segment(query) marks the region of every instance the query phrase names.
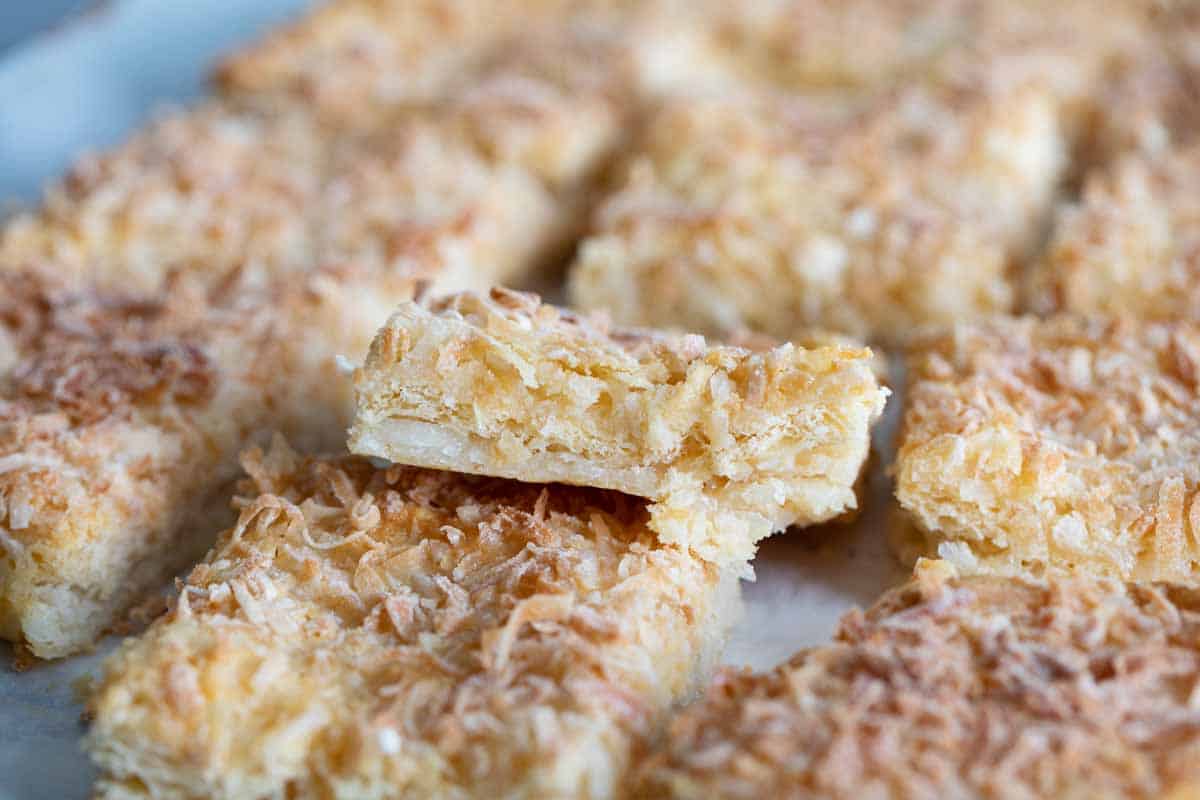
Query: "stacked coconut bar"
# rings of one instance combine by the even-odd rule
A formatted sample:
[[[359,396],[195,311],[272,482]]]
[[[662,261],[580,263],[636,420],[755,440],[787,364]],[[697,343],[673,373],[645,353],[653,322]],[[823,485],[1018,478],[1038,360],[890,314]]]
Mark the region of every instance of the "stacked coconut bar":
[[[613,489],[652,499],[649,524],[664,542],[678,544],[721,564],[749,562],[759,539],[792,525],[824,522],[856,508],[855,484],[869,451],[870,429],[882,412],[887,390],[879,388],[868,349],[845,345],[807,349],[789,344],[760,350],[709,344],[701,337],[610,327],[605,319],[564,312],[531,296],[495,289],[490,296],[453,295],[424,304],[406,303],[380,331],[356,380],[357,414],[350,436],[350,450],[398,462],[536,482],[551,481]]]
[[[674,445],[635,457],[660,478],[636,485],[661,500],[677,499],[684,478],[705,506],[697,514],[667,503],[675,527],[709,539],[719,533],[719,482],[735,478],[734,526],[711,562],[660,534],[647,501],[602,488],[549,486],[374,464],[355,457],[300,457],[281,442],[247,455],[239,519],[190,577],[169,614],[119,652],[95,695],[90,749],[104,773],[98,789],[104,796],[243,796],[292,791],[357,795],[391,791],[476,794],[501,785],[527,795],[611,794],[665,712],[711,665],[737,605],[737,582],[753,540],[789,523],[825,519],[847,511],[882,399],[867,351],[842,346],[808,353],[787,346],[764,354],[633,332],[608,336],[600,322],[593,337],[630,373],[605,388],[659,396],[616,422],[666,413],[666,403],[696,395]],[[531,28],[473,52],[435,94],[352,100],[348,117],[311,100],[308,80],[248,91],[235,76],[257,57],[236,58],[223,73],[225,97],[166,118],[114,153],[87,160],[49,193],[42,208],[9,223],[0,242],[0,265],[32,288],[14,300],[6,378],[13,420],[6,470],[12,580],[5,581],[6,634],[46,658],[85,648],[128,604],[202,551],[240,448],[280,429],[309,448],[329,447],[344,419],[345,397],[334,356],[363,353],[362,331],[379,327],[378,309],[422,292],[486,286],[536,268],[569,236],[600,165],[619,141],[639,97],[682,66],[641,49],[635,26],[610,34],[610,9],[569,30]],[[421,31],[408,13],[346,2],[303,23],[284,39],[355,37],[359,12]],[[722,464],[678,465],[723,424],[735,438]],[[765,446],[782,437],[801,468],[794,476]],[[501,292],[496,307],[513,314],[531,303],[543,317],[559,313]],[[754,441],[753,423],[780,416],[768,440]],[[517,342],[554,364],[550,341]],[[761,519],[746,520],[753,492],[768,503]],[[573,360],[593,358],[592,341],[580,340]]]
[[[707,344],[701,337],[619,329],[542,304],[535,296],[497,290],[404,304],[377,336],[355,382],[359,401],[350,450],[387,459],[303,459],[284,446],[249,457],[250,484],[238,522],[187,580],[176,608],[118,653],[93,701],[97,717],[89,742],[110,797],[137,787],[221,797],[278,793],[476,795],[488,789],[518,796],[613,796],[668,710],[712,664],[736,607],[737,583],[759,538],[790,524],[826,520],[855,507],[854,487],[885,399],[865,349],[836,346],[806,350],[788,344],[765,351]],[[257,692],[258,675],[275,675]]]

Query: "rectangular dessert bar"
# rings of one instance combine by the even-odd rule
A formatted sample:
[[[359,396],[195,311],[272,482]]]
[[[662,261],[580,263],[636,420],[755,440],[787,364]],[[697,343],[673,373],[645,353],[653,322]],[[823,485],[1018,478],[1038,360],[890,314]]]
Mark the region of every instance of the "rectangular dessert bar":
[[[896,461],[896,497],[916,524],[900,547],[911,554],[938,554],[966,572],[1021,574],[1082,573],[1141,580],[1190,580],[1200,563],[1200,507],[1196,498],[1200,477],[1200,390],[1200,329],[1190,323],[1163,323],[1060,317],[1042,321],[1030,318],[1002,319],[963,326],[921,340],[909,361],[909,390]]]
[[[1015,298],[1008,271],[1034,243],[1042,216],[1048,212],[1067,156],[1053,93],[1033,83],[997,92],[986,86],[908,88],[882,94],[781,98],[777,95],[724,93],[669,102],[650,124],[617,193],[604,203],[571,271],[572,303],[587,309],[609,309],[620,324],[671,327],[719,335],[744,327],[784,339],[805,328],[820,327],[888,343],[903,341],[915,327],[1010,309]]]
[[[228,798],[271,796],[328,797],[617,797],[628,766],[673,704],[712,666],[739,599],[736,578],[680,549],[660,544],[648,529],[644,502],[618,493],[557,485],[542,486],[401,467],[378,468],[363,458],[301,458],[280,442],[268,454],[250,453],[245,467],[253,477],[237,523],[188,579],[173,610],[112,656],[90,702],[95,719],[85,745],[101,772],[97,795],[106,798],[157,796]]]
[[[553,481],[612,489],[652,499],[649,524],[665,542],[689,546],[702,556],[723,563],[748,561],[759,539],[793,524],[810,524],[834,518],[857,506],[854,487],[869,450],[871,425],[880,415],[888,392],[877,383],[870,350],[843,345],[806,349],[788,344],[761,351],[706,343],[703,337],[609,328],[604,318],[580,316],[541,303],[537,296],[496,289],[488,296],[467,293],[402,306],[380,332],[356,378],[357,413],[350,437],[350,450],[400,463],[537,482]]]
[[[486,159],[472,143],[448,135],[443,126],[420,118],[405,121],[378,135],[331,135],[300,109],[265,117],[216,101],[163,118],[111,152],[82,159],[67,177],[49,189],[41,208],[17,216],[0,231],[0,270],[45,268],[124,289],[157,289],[172,272],[189,272],[215,285],[236,275],[263,281],[324,266],[362,266],[424,280],[443,290],[486,286],[520,276],[561,245],[568,225],[542,181],[517,165]]]
[[[337,365],[337,356],[359,357],[395,302],[412,295],[412,283],[342,270],[314,272],[283,287],[241,292],[233,285],[216,289],[180,282],[155,295],[88,289],[28,273],[7,274],[0,290],[0,635],[42,658],[62,657],[87,648],[130,606],[160,589],[171,575],[197,560],[214,540],[242,446],[276,429],[310,446],[333,447],[342,442],[351,407],[350,382]]]
[[[657,752],[640,765],[634,797],[752,800],[768,797],[852,799],[873,797],[1036,798],[1142,797],[1187,800],[1200,791],[1200,714],[1190,700],[1200,675],[1200,599],[1194,590],[1178,585],[1131,584],[1091,579],[1024,580],[989,577],[958,578],[945,564],[925,564],[912,583],[889,593],[865,614],[856,610],[844,617],[832,644],[803,651],[769,674],[729,671],[714,681],[706,699],[676,717]]]

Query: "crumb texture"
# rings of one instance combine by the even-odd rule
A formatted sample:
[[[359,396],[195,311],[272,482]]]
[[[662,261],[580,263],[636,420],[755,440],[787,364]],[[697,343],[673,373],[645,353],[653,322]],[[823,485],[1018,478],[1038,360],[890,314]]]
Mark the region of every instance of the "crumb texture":
[[[462,797],[493,793],[508,797],[614,797],[628,763],[667,710],[711,663],[736,603],[736,582],[710,565],[654,541],[643,502],[616,493],[557,486],[538,486],[399,467],[379,469],[358,458],[307,459],[277,441],[268,453],[250,452],[240,519],[183,585],[178,604],[141,639],[129,642],[113,657],[92,701],[95,719],[87,747],[102,770],[101,796],[247,797],[289,794],[301,797]]]
[[[928,568],[911,585],[892,591],[867,613],[852,612],[843,619],[832,644],[801,652],[771,674],[727,671],[711,686],[707,698],[675,719],[661,749],[641,766],[641,796],[688,798],[861,798],[865,797],[1134,798],[1191,797],[1200,787],[1200,718],[1192,699],[1200,672],[1200,596],[1186,587],[1075,579],[1038,583],[990,577],[956,578]]]
[[[917,522],[912,541],[905,543],[921,553],[938,553],[964,570],[1012,573],[1083,572],[1132,579],[1191,579],[1199,562],[1200,506],[1197,502],[1200,404],[1200,333],[1193,324],[1086,320],[1065,317],[1042,321],[1024,317],[965,326],[924,340],[910,360],[910,388],[897,459],[897,498]]]
[[[1150,60],[1156,14],[1137,2],[992,3],[969,0],[876,3],[764,2],[709,5],[698,37],[714,69],[656,110],[620,171],[615,193],[603,201],[571,271],[570,296],[577,307],[611,309],[621,324],[674,327],[722,336],[743,327],[784,339],[815,325],[890,345],[902,344],[915,328],[1011,311],[1023,287],[1017,277],[1042,243],[1046,222],[1076,151],[1097,150],[1152,125],[1131,122],[1132,134],[1107,123],[1118,65]]]

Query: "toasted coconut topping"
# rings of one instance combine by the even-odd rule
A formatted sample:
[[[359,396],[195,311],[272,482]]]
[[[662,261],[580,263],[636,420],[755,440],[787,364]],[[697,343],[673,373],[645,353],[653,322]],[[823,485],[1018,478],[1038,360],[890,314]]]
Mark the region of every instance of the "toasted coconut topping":
[[[432,795],[609,796],[632,753],[710,655],[708,643],[720,637],[730,583],[713,567],[653,541],[643,503],[618,493],[506,482],[401,467],[377,468],[359,458],[307,459],[278,444],[267,453],[250,452],[239,520],[183,585],[177,606],[139,641],[129,643],[115,656],[92,702],[97,717],[88,745],[107,776],[101,786],[180,786],[196,796],[241,797],[291,790],[345,796],[383,791]]]
[[[230,282],[267,285],[290,276],[298,280],[315,271],[350,266],[427,281],[440,289],[484,288],[538,266],[546,250],[560,245],[564,229],[576,223],[569,210],[560,213],[546,187],[514,157],[505,160],[483,151],[450,121],[415,112],[376,131],[335,132],[325,129],[306,109],[290,107],[275,114],[254,113],[231,103],[210,101],[192,109],[166,114],[117,149],[81,160],[66,178],[50,187],[40,209],[16,215],[0,232],[0,274],[33,268],[128,291],[158,291],[179,274],[216,288]]]
[[[136,295],[69,289],[53,279],[26,272],[10,276],[0,300],[0,325],[15,358],[1,367],[0,386],[4,391],[3,402],[26,413],[63,412],[76,424],[86,425],[137,406],[204,403],[212,398],[215,373],[205,346],[206,338],[198,312],[182,312],[187,302],[207,303],[205,295],[184,289],[166,302]]]
[[[1043,582],[984,577],[957,578],[946,564],[925,564],[912,584],[889,593],[867,613],[852,612],[843,619],[832,644],[802,652],[770,674],[727,671],[713,683],[706,698],[674,721],[659,752],[641,765],[642,797],[735,798],[988,797],[993,798],[1186,797],[1200,788],[1200,714],[1194,698],[1200,679],[1200,596],[1192,589],[1169,585],[1139,585],[1081,579]]]
[[[178,333],[191,334],[190,325],[173,326],[165,320],[170,311],[164,304],[137,298],[65,290],[26,272],[13,276],[0,302],[0,319],[17,352],[27,353],[27,357],[6,369],[7,401],[27,404],[32,408],[61,410],[79,425],[94,422],[122,408],[159,402],[203,403],[212,397],[214,376],[210,359],[197,342],[179,338]]]

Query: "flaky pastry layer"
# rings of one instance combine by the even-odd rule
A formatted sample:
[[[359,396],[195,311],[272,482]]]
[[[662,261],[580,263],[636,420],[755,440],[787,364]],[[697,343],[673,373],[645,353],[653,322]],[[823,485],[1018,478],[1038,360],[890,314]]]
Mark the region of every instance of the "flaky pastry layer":
[[[537,297],[495,289],[489,296],[458,294],[426,304],[406,303],[380,332],[356,378],[357,415],[350,437],[351,451],[404,463],[537,482],[554,481],[613,489],[653,499],[650,524],[666,542],[684,544],[719,562],[747,561],[759,539],[786,526],[826,521],[856,507],[854,485],[869,450],[871,424],[880,416],[888,390],[878,387],[869,350],[842,344],[808,350],[788,344],[763,351],[707,344],[703,338],[610,328],[602,319],[577,316],[540,302]]]

